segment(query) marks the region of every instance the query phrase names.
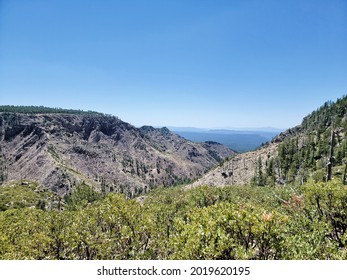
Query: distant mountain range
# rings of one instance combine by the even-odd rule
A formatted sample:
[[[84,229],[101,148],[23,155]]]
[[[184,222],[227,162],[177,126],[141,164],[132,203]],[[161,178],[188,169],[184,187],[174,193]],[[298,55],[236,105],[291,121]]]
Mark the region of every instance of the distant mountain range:
[[[189,127],[169,127],[169,129],[181,136],[189,140],[196,142],[214,141],[222,144],[230,148],[239,152],[244,152],[256,149],[263,144],[269,141],[281,132],[281,129],[269,128],[258,128],[260,129],[253,128],[242,130],[216,129],[209,129]]]
[[[234,133],[232,132],[239,133],[245,133],[264,132],[277,133],[277,134],[285,130],[285,129],[269,127],[250,127],[226,128],[206,128],[188,127],[172,126],[168,126],[166,127],[173,131],[190,132],[210,132],[219,131],[223,132],[224,131],[228,133]]]

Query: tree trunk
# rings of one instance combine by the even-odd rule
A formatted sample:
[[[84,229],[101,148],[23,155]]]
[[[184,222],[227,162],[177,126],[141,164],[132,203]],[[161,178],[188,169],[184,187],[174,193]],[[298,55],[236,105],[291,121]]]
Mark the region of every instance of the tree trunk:
[[[333,163],[334,149],[335,135],[334,130],[332,130],[330,142],[330,151],[329,160],[327,166],[327,170],[326,181],[330,181],[332,178],[332,169]]]

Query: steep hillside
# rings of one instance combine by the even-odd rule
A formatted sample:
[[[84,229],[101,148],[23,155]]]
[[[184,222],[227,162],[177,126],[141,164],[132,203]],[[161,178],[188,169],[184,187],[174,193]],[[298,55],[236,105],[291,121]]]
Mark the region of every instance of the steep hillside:
[[[92,112],[73,111],[40,107],[7,107],[0,107],[0,181],[25,179],[37,181],[61,195],[69,192],[74,185],[84,182],[105,192],[119,191],[131,196],[145,192],[155,186],[162,185],[171,185],[195,179],[217,164],[222,158],[236,154],[231,149],[222,148],[217,144],[198,144],[188,141],[165,128],[157,129],[150,127],[143,127],[139,129],[114,117]]]
[[[211,171],[190,186],[208,185],[213,186],[221,186],[235,184],[271,185],[280,184],[290,184],[292,183],[301,184],[312,178],[316,181],[324,181],[333,177],[340,178],[345,184],[347,169],[347,141],[345,136],[347,127],[347,97],[343,97],[335,102],[327,102],[321,107],[303,119],[302,124],[286,131],[275,137],[272,141],[255,151],[239,154],[227,161],[222,165]],[[327,179],[328,173],[328,168],[331,168],[331,176]]]

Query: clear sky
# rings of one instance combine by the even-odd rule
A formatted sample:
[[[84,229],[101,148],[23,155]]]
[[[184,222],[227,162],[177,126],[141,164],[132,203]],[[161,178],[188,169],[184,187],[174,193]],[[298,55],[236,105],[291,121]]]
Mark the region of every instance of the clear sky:
[[[343,0],[136,0],[0,0],[0,104],[21,105],[34,105],[91,110],[112,114],[134,125],[175,126],[189,126],[214,128],[229,127],[270,127],[287,128],[299,124],[302,118],[328,100],[334,100],[347,94],[347,1]]]

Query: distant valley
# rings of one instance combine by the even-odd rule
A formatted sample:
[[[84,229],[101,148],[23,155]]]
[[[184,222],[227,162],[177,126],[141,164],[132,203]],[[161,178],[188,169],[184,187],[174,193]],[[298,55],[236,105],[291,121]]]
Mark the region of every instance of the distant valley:
[[[304,118],[301,124],[293,128],[286,130],[258,149],[244,153],[239,154],[227,161],[221,166],[217,167],[193,184],[193,186],[223,186],[249,184],[260,186],[271,185],[286,185],[290,184],[301,185],[310,180],[321,182],[328,181],[335,178],[347,184],[347,140],[346,136],[347,122],[347,98],[346,96],[334,102],[327,102],[319,108]]]
[[[245,152],[253,150],[259,147],[263,144],[269,141],[281,132],[281,130],[277,129],[266,128],[262,129],[254,130],[240,130],[218,129],[205,129],[177,127],[169,127],[172,131],[181,136],[189,140],[196,142],[214,141],[222,144],[238,152]]]

